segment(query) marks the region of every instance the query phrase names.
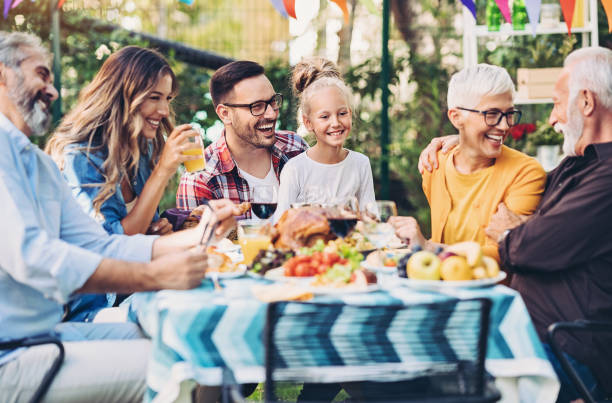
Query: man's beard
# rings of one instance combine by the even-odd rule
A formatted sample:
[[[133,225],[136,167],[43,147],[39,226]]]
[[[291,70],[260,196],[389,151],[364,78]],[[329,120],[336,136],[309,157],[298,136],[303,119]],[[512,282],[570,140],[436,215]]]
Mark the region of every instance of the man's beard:
[[[10,94],[23,118],[25,123],[29,128],[33,136],[42,136],[45,134],[51,119],[50,113],[48,107],[50,104],[50,99],[41,91],[34,93],[28,90],[25,84],[25,80],[21,72],[16,72],[19,80],[16,86],[10,89]]]
[[[263,126],[268,125],[272,125],[272,130],[274,130],[276,120],[264,119],[260,119],[252,128],[248,123],[244,123],[239,121],[234,122],[234,133],[242,140],[247,143],[256,148],[265,148],[270,149],[274,144],[276,140],[274,138],[271,144],[267,144],[267,141],[260,137],[257,128]]]
[[[558,132],[562,132],[564,136],[563,151],[568,156],[576,156],[576,145],[582,134],[584,123],[584,118],[578,109],[575,105],[577,97],[573,97],[568,104],[567,116],[568,116],[567,124],[555,123],[554,129]]]

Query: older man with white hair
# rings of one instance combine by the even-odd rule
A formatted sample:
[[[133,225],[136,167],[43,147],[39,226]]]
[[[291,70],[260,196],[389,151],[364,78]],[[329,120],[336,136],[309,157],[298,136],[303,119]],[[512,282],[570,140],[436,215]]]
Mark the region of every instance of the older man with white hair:
[[[574,51],[566,58],[562,72],[554,88],[554,106],[548,122],[565,135],[563,149],[567,156],[557,168],[548,174],[546,187],[539,205],[534,214],[528,218],[514,214],[502,203],[492,217],[486,232],[489,237],[498,241],[502,265],[514,274],[511,286],[519,291],[524,299],[540,338],[546,340],[547,327],[556,322],[580,320],[610,321],[612,317],[612,177],[612,50],[600,47],[590,47]],[[562,348],[588,388],[596,394],[612,395],[612,339],[585,333],[560,333],[558,337]],[[457,141],[456,137],[449,136],[433,142],[421,155],[420,166],[428,170],[438,165],[435,159],[437,148],[449,148]],[[561,381],[560,403],[578,398],[578,394],[549,348],[544,345]]]

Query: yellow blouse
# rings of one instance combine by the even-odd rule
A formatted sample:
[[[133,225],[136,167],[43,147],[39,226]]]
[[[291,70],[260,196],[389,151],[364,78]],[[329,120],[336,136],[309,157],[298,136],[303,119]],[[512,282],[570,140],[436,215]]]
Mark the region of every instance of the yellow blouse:
[[[546,176],[545,171],[535,159],[503,145],[502,150],[494,165],[471,174],[461,174],[455,168],[453,161],[455,150],[447,154],[438,153],[439,169],[432,172],[425,171],[423,175],[423,189],[430,205],[431,213],[432,242],[450,244],[462,241],[475,241],[483,245],[483,253],[500,261],[496,242],[487,237],[484,231],[496,210],[499,203],[504,202],[510,210],[517,214],[526,215],[532,214],[537,206],[545,186]]]

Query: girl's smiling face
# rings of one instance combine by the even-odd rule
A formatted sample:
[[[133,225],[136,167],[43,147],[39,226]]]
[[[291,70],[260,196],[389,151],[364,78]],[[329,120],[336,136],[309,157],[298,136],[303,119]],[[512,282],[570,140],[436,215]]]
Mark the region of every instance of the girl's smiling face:
[[[350,107],[346,98],[341,90],[335,86],[329,86],[320,89],[314,93],[310,95],[309,104],[309,115],[303,114],[304,125],[309,131],[314,132],[318,143],[334,147],[342,147],[352,128],[352,113]]]

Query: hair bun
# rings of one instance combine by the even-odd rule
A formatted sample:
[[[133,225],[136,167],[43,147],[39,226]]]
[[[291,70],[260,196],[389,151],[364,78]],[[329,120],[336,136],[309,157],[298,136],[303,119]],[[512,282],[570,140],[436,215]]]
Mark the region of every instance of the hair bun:
[[[297,64],[293,69],[291,80],[294,94],[299,97],[302,92],[311,84],[318,79],[324,77],[333,77],[342,80],[341,74],[334,63],[322,57],[312,57],[304,59]]]

